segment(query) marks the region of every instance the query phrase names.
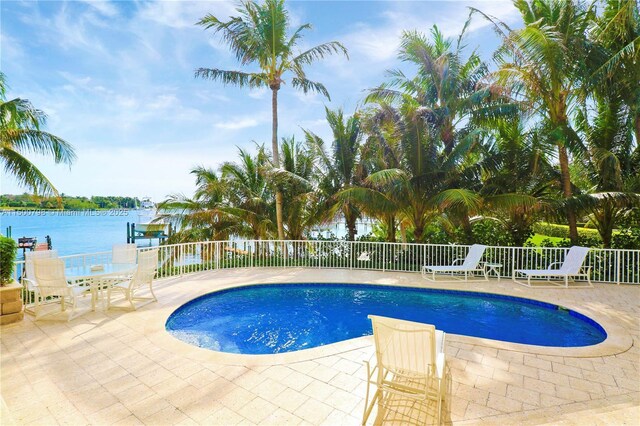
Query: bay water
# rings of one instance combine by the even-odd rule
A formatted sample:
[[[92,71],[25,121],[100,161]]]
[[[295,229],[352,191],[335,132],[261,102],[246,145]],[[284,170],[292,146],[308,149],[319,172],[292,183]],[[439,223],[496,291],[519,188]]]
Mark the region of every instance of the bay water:
[[[11,227],[11,237],[16,240],[21,237],[36,237],[39,244],[46,242],[45,236],[50,235],[52,242],[52,248],[57,250],[60,255],[66,255],[110,251],[113,244],[126,243],[127,222],[140,223],[138,210],[112,210],[58,211],[31,210],[25,211],[0,211],[0,231],[3,235],[7,235],[7,228]],[[149,245],[149,240],[143,240],[137,243],[141,246]],[[22,258],[22,250],[19,250],[18,258]],[[156,239],[153,244],[158,244]]]
[[[0,231],[1,235],[7,235],[7,229],[11,227],[11,237],[16,240],[21,237],[35,237],[39,243],[45,243],[47,234],[52,238],[52,249],[56,249],[61,256],[67,255],[110,251],[113,244],[126,243],[127,223],[144,223],[149,222],[153,215],[149,216],[150,211],[140,210],[113,209],[109,210],[61,211],[28,210],[20,211],[0,211]],[[336,237],[341,238],[347,233],[342,221],[322,226],[311,232],[314,237],[321,235],[326,238]],[[371,231],[371,222],[359,222],[357,226],[359,235],[364,235]],[[141,247],[158,244],[158,239],[152,240],[141,240],[136,243]],[[22,250],[18,250],[18,258],[22,258]]]

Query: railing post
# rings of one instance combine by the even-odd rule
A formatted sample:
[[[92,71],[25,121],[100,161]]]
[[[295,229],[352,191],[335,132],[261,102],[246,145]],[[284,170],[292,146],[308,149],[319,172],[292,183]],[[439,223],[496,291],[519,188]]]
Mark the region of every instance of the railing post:
[[[616,258],[616,284],[619,285],[620,285],[621,281],[621,276],[620,257],[621,252],[620,250],[616,250],[615,252]]]
[[[512,247],[511,249],[510,247],[511,255],[511,268],[512,280],[515,281],[516,277],[516,272],[515,274],[516,266],[516,253],[518,253],[518,248],[514,247]]]
[[[383,263],[382,270],[385,271],[386,269],[386,252],[387,244],[385,241],[383,244]]]
[[[348,242],[349,252],[349,269],[352,270],[353,268],[353,259],[354,249],[353,247],[355,243],[354,241],[350,241]]]

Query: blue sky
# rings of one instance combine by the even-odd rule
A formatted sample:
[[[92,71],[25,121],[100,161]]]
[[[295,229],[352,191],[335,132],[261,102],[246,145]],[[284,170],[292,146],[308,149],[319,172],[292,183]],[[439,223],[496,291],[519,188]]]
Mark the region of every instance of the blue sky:
[[[271,116],[270,94],[266,90],[250,91],[194,78],[194,70],[199,67],[239,69],[235,59],[220,40],[194,23],[209,12],[222,19],[235,13],[235,3],[222,1],[19,1],[2,0],[1,4],[0,49],[0,69],[6,74],[9,86],[8,98],[25,97],[49,116],[47,130],[67,140],[76,148],[78,160],[70,169],[37,157],[32,158],[62,193],[74,195],[150,195],[158,202],[170,193],[181,192],[190,195],[195,187],[189,171],[195,165],[216,167],[225,161],[235,160],[238,146],[252,149],[253,141],[269,144]],[[448,36],[457,36],[467,17],[470,5],[514,25],[520,20],[510,1],[469,1],[288,1],[292,24],[313,23],[313,29],[305,34],[302,48],[333,40],[341,41],[349,50],[350,60],[335,55],[308,68],[309,78],[323,82],[331,93],[331,102],[318,95],[303,95],[286,85],[280,92],[280,135],[301,137],[303,127],[328,138],[330,133],[324,120],[324,105],[351,113],[362,100],[366,90],[385,80],[385,70],[402,65],[395,57],[401,31],[415,29],[427,33],[434,23]],[[477,48],[487,61],[499,42],[485,20],[475,16],[467,40],[469,48]],[[20,193],[24,191],[11,177],[2,174],[0,193]]]

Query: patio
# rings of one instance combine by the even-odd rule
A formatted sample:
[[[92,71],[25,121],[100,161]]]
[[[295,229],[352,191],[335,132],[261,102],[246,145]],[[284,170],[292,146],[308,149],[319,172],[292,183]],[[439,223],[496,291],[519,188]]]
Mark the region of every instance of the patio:
[[[216,353],[182,343],[164,331],[164,321],[176,307],[202,293],[246,283],[291,282],[362,282],[486,291],[544,300],[581,311],[602,324],[611,336],[597,348],[524,350],[522,346],[448,334],[446,353],[453,380],[450,412],[444,418],[455,424],[489,424],[506,423],[529,424],[638,424],[640,417],[640,286],[596,284],[594,289],[527,289],[508,280],[464,283],[427,283],[416,273],[402,273],[317,269],[266,269],[212,270],[158,281],[155,287],[159,301],[134,312],[112,311],[90,313],[70,322],[40,321],[36,323],[30,318],[1,328],[1,364],[2,424],[348,424],[360,424],[365,388],[363,361],[373,353],[372,339],[367,337],[300,352],[271,356],[247,356]]]

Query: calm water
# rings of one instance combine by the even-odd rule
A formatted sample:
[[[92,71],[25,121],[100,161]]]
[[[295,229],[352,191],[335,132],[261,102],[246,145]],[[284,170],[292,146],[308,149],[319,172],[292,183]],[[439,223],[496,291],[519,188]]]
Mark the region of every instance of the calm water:
[[[21,237],[36,237],[39,242],[45,242],[46,235],[51,236],[53,248],[63,255],[110,251],[113,244],[120,243],[126,243],[126,222],[144,223],[150,221],[149,212],[143,212],[144,217],[139,217],[140,211],[109,210],[107,211],[78,211],[50,212],[33,211],[27,212],[0,212],[0,233],[5,236],[7,227],[12,226],[12,237],[16,240]],[[346,232],[342,223],[338,223],[325,226],[322,233],[327,238],[331,233],[339,238],[344,236]],[[364,235],[371,231],[371,225],[367,223],[358,223],[358,235]],[[138,246],[148,246],[149,240],[138,241]],[[157,244],[157,240],[153,240],[153,244]],[[311,233],[316,236],[318,232]]]
[[[204,295],[178,308],[167,321],[166,329],[179,339],[197,346],[224,352],[251,354],[270,354],[310,348],[371,334],[372,330],[367,315],[373,314],[432,324],[438,329],[451,333],[533,345],[566,347],[594,345],[606,339],[605,331],[593,321],[579,314],[548,304],[520,298],[467,292],[364,285],[334,284],[286,284],[243,287]]]
[[[0,232],[5,235],[7,226],[12,226],[12,236],[15,240],[20,237],[36,237],[39,242],[45,242],[45,235],[51,236],[53,247],[62,255],[109,251],[114,243],[126,243],[126,222],[138,222],[138,211],[108,210],[107,211],[53,212],[42,212],[38,211],[26,212],[0,212]],[[148,240],[138,242],[141,245],[148,245]]]

